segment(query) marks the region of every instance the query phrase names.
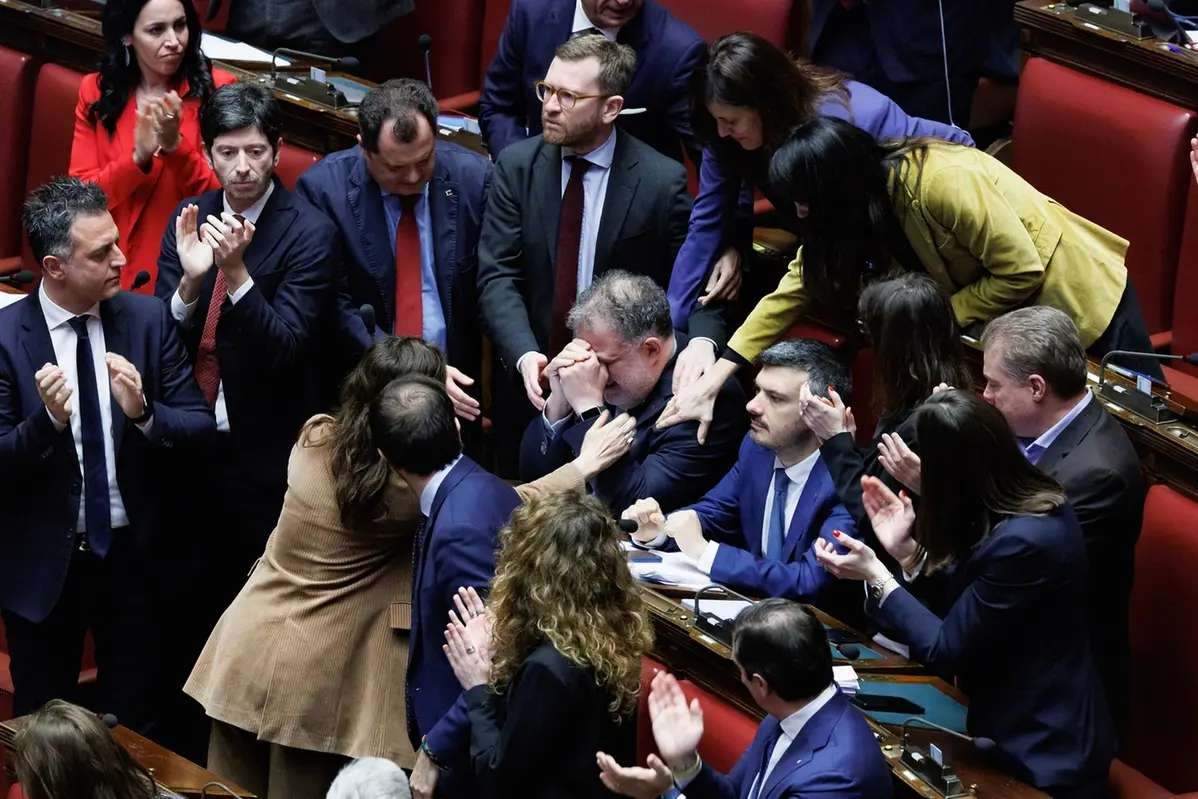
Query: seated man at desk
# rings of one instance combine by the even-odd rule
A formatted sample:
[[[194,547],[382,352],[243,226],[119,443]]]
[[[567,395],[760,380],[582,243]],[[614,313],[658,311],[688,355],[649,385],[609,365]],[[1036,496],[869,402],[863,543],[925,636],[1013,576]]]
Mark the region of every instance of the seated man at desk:
[[[654,736],[660,756],[649,755],[647,767],[622,767],[607,753],[596,753],[603,783],[612,791],[631,797],[658,797],[677,787],[692,799],[775,799],[782,797],[835,796],[839,799],[889,799],[893,794],[892,778],[886,760],[866,720],[833,682],[831,651],[822,625],[807,609],[789,600],[777,598],[762,601],[741,612],[734,621],[732,658],[751,697],[767,714],[748,749],[726,777],[704,762],[696,751],[704,733],[703,715],[697,699],[689,704],[674,676],[662,671],[654,677],[648,702]]]
[[[637,421],[630,451],[590,481],[593,494],[614,509],[622,509],[645,497],[654,497],[667,512],[694,501],[715,484],[735,460],[736,448],[744,433],[743,391],[738,381],[728,380],[718,394],[714,419],[704,445],[696,439],[697,422],[665,430],[654,429],[656,419],[672,395],[673,374],[678,353],[684,349],[689,337],[673,329],[665,290],[649,277],[615,270],[607,272],[582,293],[566,319],[575,337],[546,367],[551,391],[543,411],[526,428],[520,454],[521,479],[534,480],[573,460],[604,409],[630,414]]]
[[[623,511],[623,517],[639,522],[634,541],[654,549],[672,541],[716,582],[754,596],[781,597],[811,602],[835,583],[818,564],[812,545],[817,536],[833,543],[837,531],[854,535],[855,523],[839,499],[828,470],[820,454],[820,442],[804,423],[800,409],[800,390],[805,383],[820,397],[835,385],[842,396],[852,387],[849,369],[825,343],[800,338],[781,342],[761,353],[756,393],[746,407],[751,419],[750,430],[741,445],[738,460],[721,482],[698,502],[665,518],[657,500],[649,496]],[[860,605],[859,588],[852,595]]]

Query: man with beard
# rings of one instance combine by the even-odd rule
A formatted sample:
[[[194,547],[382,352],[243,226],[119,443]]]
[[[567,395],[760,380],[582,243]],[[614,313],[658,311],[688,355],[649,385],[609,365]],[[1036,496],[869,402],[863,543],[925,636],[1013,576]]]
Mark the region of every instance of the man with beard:
[[[543,81],[535,85],[541,103],[542,134],[512,145],[499,156],[485,213],[479,247],[478,280],[482,322],[498,354],[503,373],[510,378],[509,390],[497,390],[496,430],[519,431],[543,405],[548,354],[559,354],[573,337],[565,319],[580,292],[608,271],[619,270],[645,275],[664,288],[687,230],[691,204],[684,167],[615,127],[637,59],[631,48],[599,36],[582,36],[560,45]],[[712,306],[697,308],[690,321],[690,336],[706,339],[695,346],[713,346],[724,339],[723,309]],[[515,451],[517,443],[496,440],[498,450]]]
[[[855,536],[855,523],[838,496],[830,474],[820,455],[820,442],[803,421],[800,409],[800,390],[806,384],[816,396],[826,396],[830,386],[843,395],[852,388],[850,370],[825,343],[799,338],[778,343],[758,356],[761,369],[756,378],[756,393],[746,406],[751,419],[750,431],[743,441],[736,464],[713,490],[693,505],[665,516],[657,498],[644,499],[627,508],[622,516],[640,523],[633,539],[643,546],[657,548],[672,540],[676,546],[716,582],[753,596],[786,598],[815,603],[834,613],[825,589],[835,589],[838,600],[842,589],[817,564],[813,544],[818,537],[835,544],[837,532]],[[848,599],[860,604],[860,587],[854,586]]]

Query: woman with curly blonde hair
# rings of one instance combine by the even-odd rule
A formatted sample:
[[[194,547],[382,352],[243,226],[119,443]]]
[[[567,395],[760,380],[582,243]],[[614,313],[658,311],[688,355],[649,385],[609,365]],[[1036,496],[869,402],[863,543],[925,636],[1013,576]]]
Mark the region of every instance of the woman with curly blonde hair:
[[[465,628],[452,613],[445,651],[464,690],[470,725],[470,758],[477,784],[489,795],[581,799],[612,796],[600,781],[594,758],[595,751],[635,753],[634,714],[640,689],[641,657],[653,646],[648,615],[627,566],[616,523],[603,503],[585,495],[560,493],[542,496],[513,513],[510,523],[501,532],[499,557],[488,608],[478,622]],[[482,607],[471,590],[459,606],[465,617],[475,616]]]

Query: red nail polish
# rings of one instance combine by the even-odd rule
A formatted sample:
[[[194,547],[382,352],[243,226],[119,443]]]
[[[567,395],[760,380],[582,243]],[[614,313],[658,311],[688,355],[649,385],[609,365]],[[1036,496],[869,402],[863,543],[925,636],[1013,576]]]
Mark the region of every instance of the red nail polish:
[[[833,530],[834,537],[838,538],[841,536],[841,532],[837,530]]]
[[[905,490],[900,490],[900,497],[902,498],[906,498]]]
[[[827,387],[829,388],[829,391],[834,392],[835,390],[834,386],[829,385],[831,386]]]

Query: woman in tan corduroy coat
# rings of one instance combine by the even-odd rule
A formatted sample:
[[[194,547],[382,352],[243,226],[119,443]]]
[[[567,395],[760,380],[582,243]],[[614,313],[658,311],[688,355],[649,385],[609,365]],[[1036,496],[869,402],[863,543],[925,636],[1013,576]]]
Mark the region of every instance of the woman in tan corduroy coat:
[[[408,656],[412,586],[412,535],[421,519],[417,495],[388,469],[370,440],[367,418],[370,402],[393,379],[413,372],[445,381],[445,362],[439,352],[419,339],[391,337],[377,342],[346,381],[337,415],[313,417],[304,428],[290,458],[287,491],[279,521],[248,581],[215,627],[183,690],[202,705],[213,722],[208,768],[266,799],[321,797],[347,758],[378,755],[410,768],[415,759],[405,728],[404,679]],[[608,424],[582,448],[580,458],[540,480],[517,489],[526,500],[543,492],[583,490],[586,480],[622,455],[636,423],[624,416]]]

